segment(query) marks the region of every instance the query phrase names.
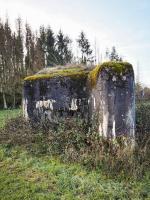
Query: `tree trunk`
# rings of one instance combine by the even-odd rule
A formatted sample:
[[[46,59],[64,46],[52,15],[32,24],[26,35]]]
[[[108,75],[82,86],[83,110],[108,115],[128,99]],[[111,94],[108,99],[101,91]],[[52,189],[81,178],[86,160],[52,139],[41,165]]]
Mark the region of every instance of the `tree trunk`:
[[[7,106],[6,96],[4,92],[2,93],[3,95],[3,103],[4,109],[5,109],[9,108]]]
[[[13,108],[17,107],[16,106],[16,98],[15,93],[14,91],[13,100]]]

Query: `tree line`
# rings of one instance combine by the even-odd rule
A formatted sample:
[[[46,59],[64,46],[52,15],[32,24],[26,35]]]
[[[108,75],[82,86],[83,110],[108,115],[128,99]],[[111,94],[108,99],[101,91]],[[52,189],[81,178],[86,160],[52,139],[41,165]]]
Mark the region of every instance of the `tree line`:
[[[50,26],[44,27],[45,26],[40,26],[39,30],[34,32],[29,24],[27,22],[24,27],[21,18],[16,19],[16,28],[15,32],[10,25],[8,18],[4,21],[0,20],[0,97],[0,106],[6,109],[9,107],[16,107],[21,102],[22,90],[22,81],[24,77],[32,74],[36,72],[45,67],[51,67],[57,65],[65,65],[74,62],[74,57],[71,46],[72,40],[60,30],[59,30],[58,34],[54,34],[54,33]],[[77,40],[77,42],[83,56],[78,61],[82,63],[89,61],[89,57],[92,53],[90,44],[88,40],[82,31]]]
[[[91,45],[84,32],[82,30],[81,32],[76,40],[79,50],[81,56],[77,57],[73,54],[72,47],[72,41],[69,36],[64,34],[60,29],[56,35],[50,26],[45,27],[44,25],[40,26],[38,31],[33,31],[29,23],[26,23],[24,26],[21,18],[16,19],[16,27],[14,31],[9,22],[8,18],[4,21],[0,20],[0,108],[6,109],[10,107],[16,108],[15,107],[21,104],[22,94],[22,83],[24,77],[35,73],[41,69],[45,67],[52,67],[56,65],[65,65],[71,63],[81,63],[86,64],[88,63],[93,64],[95,59],[93,55],[93,51]],[[117,61],[121,60],[116,51],[114,46],[111,51],[107,50],[106,52],[106,56],[109,60],[113,60]]]

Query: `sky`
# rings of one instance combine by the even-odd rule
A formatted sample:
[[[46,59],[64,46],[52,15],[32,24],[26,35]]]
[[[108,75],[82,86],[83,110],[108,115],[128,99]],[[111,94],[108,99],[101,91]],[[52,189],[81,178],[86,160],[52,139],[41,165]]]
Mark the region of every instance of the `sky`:
[[[135,77],[137,74],[137,65],[139,65],[140,82],[147,86],[150,86],[150,12],[150,0],[41,0],[0,0],[0,16],[3,20],[8,15],[11,25],[15,27],[15,20],[19,15],[23,20],[25,24],[26,20],[32,26],[34,30],[38,29],[40,25],[44,24],[45,26],[50,25],[56,34],[61,29],[65,33],[69,35],[73,41],[73,46],[76,47],[75,39],[77,39],[81,31],[85,32],[93,48],[94,48],[96,41],[96,46],[99,52],[102,56],[102,61],[104,61],[106,48],[110,48],[114,45],[118,52],[124,59],[132,64],[135,72]]]

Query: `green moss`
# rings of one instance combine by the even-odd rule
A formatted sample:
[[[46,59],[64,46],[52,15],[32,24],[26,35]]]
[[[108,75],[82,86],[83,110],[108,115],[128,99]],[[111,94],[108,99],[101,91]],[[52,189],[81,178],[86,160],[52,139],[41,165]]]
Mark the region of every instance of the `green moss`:
[[[104,62],[101,66],[102,69],[107,68],[111,68],[113,72],[114,72],[118,74],[124,74],[124,73],[133,71],[132,65],[130,63],[126,62]]]
[[[93,70],[89,68],[90,69],[83,67],[73,67],[61,69],[52,70],[45,73],[46,72],[42,72],[38,74],[36,74],[32,76],[27,77],[23,80],[28,81],[32,81],[42,79],[48,79],[56,77],[69,77],[77,79],[79,78],[79,79],[83,78],[88,77],[90,84],[92,88],[96,85],[97,78],[101,70],[102,71],[104,69],[111,69],[112,72],[118,74],[116,75],[120,75],[126,73],[130,71],[133,71],[132,65],[130,63],[124,62],[104,62],[103,64],[99,65],[96,66]]]
[[[88,71],[84,69],[75,67],[76,68],[61,69],[62,70],[53,71],[49,73],[45,74],[36,74],[32,76],[27,77],[23,80],[27,81],[30,80],[30,81],[34,80],[43,79],[48,79],[60,76],[61,77],[68,77],[77,78],[86,77],[88,75]]]
[[[101,68],[100,65],[98,65],[89,73],[88,77],[90,84],[91,87],[93,88],[96,84],[97,78]]]
[[[117,75],[119,75],[119,76],[129,72],[133,72],[133,69],[131,64],[127,62],[105,62],[102,64],[97,66],[90,72],[89,73],[88,79],[89,79],[90,84],[92,88],[96,86],[97,79],[100,72],[101,71],[104,69],[112,70],[110,71],[114,73]]]

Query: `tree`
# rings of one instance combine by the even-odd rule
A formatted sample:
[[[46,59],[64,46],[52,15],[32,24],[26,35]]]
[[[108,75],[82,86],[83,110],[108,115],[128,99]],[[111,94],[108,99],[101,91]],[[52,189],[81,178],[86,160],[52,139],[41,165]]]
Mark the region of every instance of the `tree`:
[[[34,39],[35,39],[34,35],[31,30],[31,26],[30,28],[29,24],[26,23],[25,28],[26,26],[26,40],[25,44],[26,50],[25,61],[26,75],[33,73],[35,70],[36,72],[35,67],[36,69],[35,62],[35,43]]]
[[[20,72],[21,73],[23,73],[24,69],[23,62],[24,57],[24,53],[23,48],[24,50],[23,43],[23,35],[22,26],[22,22],[21,18],[18,18],[16,21],[16,26],[17,30],[16,33],[17,31],[16,36],[16,62],[18,69]]]
[[[4,25],[5,42],[5,51],[4,55],[5,63],[4,65],[5,69],[5,89],[6,93],[10,95],[11,93],[13,96],[14,92],[14,88],[11,86],[13,86],[14,76],[15,76],[13,62],[13,41],[12,32],[10,27],[8,18],[7,17]]]
[[[13,47],[12,36],[12,32],[10,27],[8,18],[7,17],[5,23],[0,22],[0,91],[2,95],[3,101],[3,106],[6,110],[8,106],[7,103],[7,99],[6,97],[9,92],[10,94],[12,90],[11,89],[12,83],[11,85],[12,76],[14,75],[12,57]]]
[[[13,107],[15,107],[16,103],[16,94],[22,95],[22,81],[25,73],[24,62],[24,45],[23,36],[22,23],[22,19],[19,17],[16,21],[16,32],[17,33],[13,34],[13,46],[14,44],[13,51],[13,63],[14,75],[15,79],[12,80],[12,87],[13,103]]]
[[[43,67],[46,67],[47,65],[47,49],[46,45],[47,47],[46,42],[46,31],[44,26],[40,26],[40,32],[39,30],[40,34],[39,41],[38,41],[40,44],[41,52],[44,57],[44,63]]]
[[[146,100],[150,100],[150,88],[148,87],[144,87],[144,99]]]
[[[60,30],[57,36],[56,37],[56,52],[57,60],[57,64],[64,65],[68,63],[71,63],[72,59],[72,52],[70,46],[71,42],[72,42],[69,37],[64,35],[62,31]]]
[[[139,82],[135,84],[135,90],[136,100],[139,101],[143,100],[144,96],[144,89],[141,83]]]
[[[81,51],[81,63],[82,63],[86,64],[88,60],[89,61],[92,61],[93,59],[94,58],[90,58],[91,54],[92,54],[92,50],[91,49],[90,44],[83,31],[80,33],[78,40],[77,38],[77,41],[78,45]]]
[[[45,54],[43,50],[42,45],[40,38],[36,36],[35,41],[35,57],[34,64],[36,68],[36,70],[41,70],[45,65]]]
[[[46,30],[46,45],[47,61],[47,66],[54,66],[57,62],[56,54],[55,43],[55,39],[54,34],[51,28],[49,26]]]
[[[6,59],[6,52],[5,41],[6,39],[5,34],[5,30],[4,26],[2,22],[0,22],[0,92],[2,93],[3,103],[3,108],[6,109],[7,109],[6,93],[7,78],[7,74]]]
[[[105,52],[106,58],[107,58],[111,61],[116,61],[117,62],[122,61],[122,59],[118,54],[116,50],[115,46],[113,46],[110,53],[109,49],[106,49],[106,54]]]

